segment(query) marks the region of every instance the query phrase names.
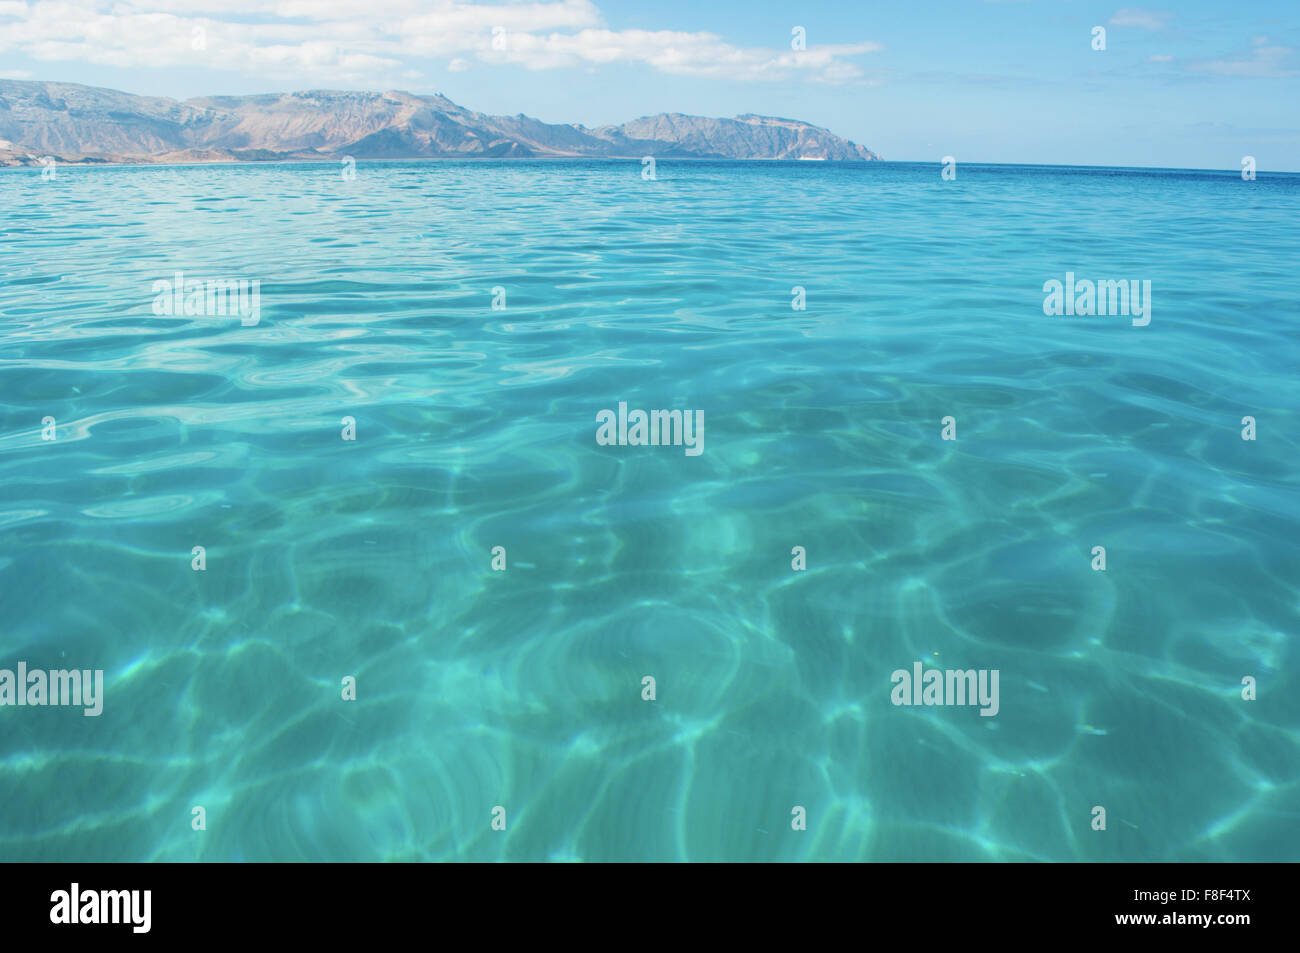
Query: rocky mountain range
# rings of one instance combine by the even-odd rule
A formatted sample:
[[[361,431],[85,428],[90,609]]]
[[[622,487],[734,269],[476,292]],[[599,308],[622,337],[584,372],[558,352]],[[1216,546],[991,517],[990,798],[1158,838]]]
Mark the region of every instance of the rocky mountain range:
[[[182,101],[67,83],[0,80],[0,165],[38,165],[47,155],[59,162],[167,162],[335,159],[345,156],[369,159],[504,157],[576,157],[876,160],[879,156],[820,127],[793,120],[746,114],[728,120],[671,113],[598,128],[547,123],[524,116],[491,116],[463,108],[441,95],[314,90],[297,93],[194,98]]]

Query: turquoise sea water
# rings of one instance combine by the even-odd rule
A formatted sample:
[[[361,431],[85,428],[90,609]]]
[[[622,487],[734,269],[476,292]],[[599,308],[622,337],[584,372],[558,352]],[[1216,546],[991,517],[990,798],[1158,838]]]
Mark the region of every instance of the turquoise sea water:
[[[8,860],[1300,860],[1300,176],[962,165],[949,183],[936,165],[660,162],[650,182],[637,161],[360,163],[352,181],[331,164],[64,169],[0,174],[0,667],[104,669],[104,709],[0,707],[0,858]],[[999,670],[1000,710],[891,705],[892,671],[926,668]],[[704,411],[704,449],[597,445],[596,413],[628,407]],[[1151,281],[1151,319],[1043,315],[1044,281],[1079,278]],[[185,278],[260,280],[260,318],[154,315],[154,281]],[[356,701],[341,700],[343,677],[356,677]],[[492,571],[492,547],[506,547],[506,570]]]

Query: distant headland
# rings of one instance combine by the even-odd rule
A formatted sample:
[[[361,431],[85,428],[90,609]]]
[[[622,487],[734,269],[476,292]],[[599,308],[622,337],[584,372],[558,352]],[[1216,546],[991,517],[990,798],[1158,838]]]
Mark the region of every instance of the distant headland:
[[[0,166],[42,165],[49,157],[58,163],[225,162],[338,159],[347,156],[357,159],[596,157],[613,158],[811,159],[837,161],[875,161],[880,156],[823,128],[800,121],[747,114],[730,119],[667,113],[600,128],[547,123],[525,116],[493,116],[467,110],[441,95],[417,95],[400,91],[360,92],[319,90],[280,94],[202,97],[180,101],[70,83],[0,80]]]

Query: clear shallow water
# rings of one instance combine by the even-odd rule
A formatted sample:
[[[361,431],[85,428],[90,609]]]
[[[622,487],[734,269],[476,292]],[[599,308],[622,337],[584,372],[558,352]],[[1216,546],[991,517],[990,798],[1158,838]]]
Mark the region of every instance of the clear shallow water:
[[[0,175],[0,666],[103,668],[107,694],[98,719],[71,708],[0,708],[0,858],[25,860],[1300,860],[1300,534],[1297,530],[1300,176],[960,166],[957,182],[941,182],[937,166],[659,162],[657,181],[642,181],[639,162],[365,164],[346,182],[332,165],[78,169]],[[988,719],[969,707],[893,707],[890,674],[919,660],[929,667],[1000,670],[1000,713]],[[1119,317],[1044,317],[1042,284],[1066,275],[1152,281],[1151,325]],[[597,446],[595,414],[622,401],[634,408],[704,410],[705,449]],[[261,280],[261,319],[154,316],[153,281],[185,276]],[[1090,570],[1092,546],[1107,546],[1107,572]],[[340,701],[342,676],[357,676],[357,701]],[[792,806],[808,809],[808,831],[791,831]],[[1107,807],[1108,830],[1090,830],[1092,806]],[[1258,678],[1258,701],[1240,699],[1244,675]],[[207,571],[191,571],[192,546],[207,547]],[[658,700],[641,700],[641,676],[657,678]],[[1258,441],[1239,439],[1246,414],[1258,419]],[[192,806],[207,808],[207,831],[191,831]],[[490,571],[495,545],[507,547],[508,570]],[[807,311],[791,310],[792,286],[807,288]],[[808,571],[790,569],[795,545],[807,547]],[[506,807],[507,831],[490,830],[493,806]],[[357,419],[357,441],[340,439],[342,417]],[[946,415],[957,418],[957,441],[939,439]],[[57,418],[57,440],[40,439],[44,416]]]

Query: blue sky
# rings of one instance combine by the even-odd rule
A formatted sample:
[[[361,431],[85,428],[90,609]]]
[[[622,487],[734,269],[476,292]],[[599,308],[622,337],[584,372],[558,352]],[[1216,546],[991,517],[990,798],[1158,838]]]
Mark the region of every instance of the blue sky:
[[[439,92],[472,109],[595,126],[664,111],[725,116],[753,112],[812,121],[894,160],[1018,162],[1239,169],[1242,155],[1254,155],[1261,170],[1300,171],[1300,0],[1245,2],[1195,0],[1141,7],[1077,0],[945,0],[909,3],[580,0],[475,3],[427,0],[0,0],[0,77],[71,81],[175,98],[316,88],[381,89]],[[791,50],[793,27],[806,30],[806,50]],[[1092,50],[1094,26],[1106,28],[1106,50]]]

